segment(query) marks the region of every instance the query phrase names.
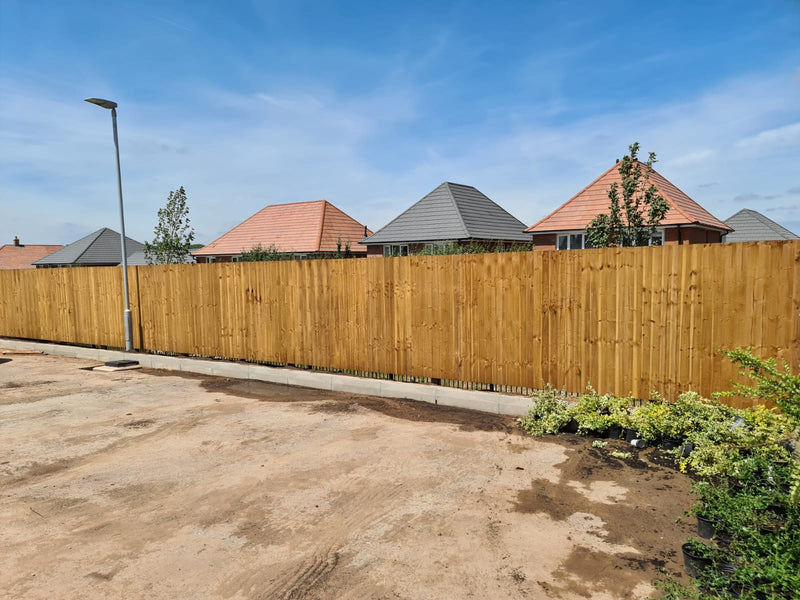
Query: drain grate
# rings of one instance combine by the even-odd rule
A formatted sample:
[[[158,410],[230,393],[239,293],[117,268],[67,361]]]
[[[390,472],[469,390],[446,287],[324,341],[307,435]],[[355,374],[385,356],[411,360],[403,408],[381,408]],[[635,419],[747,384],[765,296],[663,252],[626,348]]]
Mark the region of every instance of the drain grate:
[[[118,368],[125,367],[129,367],[139,365],[139,362],[134,360],[117,360],[113,361],[109,361],[104,363],[105,366],[110,367],[114,367]]]

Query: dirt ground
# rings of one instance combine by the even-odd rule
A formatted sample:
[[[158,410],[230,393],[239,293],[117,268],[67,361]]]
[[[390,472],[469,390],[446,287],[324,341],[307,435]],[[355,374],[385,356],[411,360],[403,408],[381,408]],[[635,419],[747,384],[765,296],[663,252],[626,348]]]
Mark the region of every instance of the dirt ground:
[[[513,419],[413,402],[146,370],[100,373],[85,369],[97,363],[51,356],[7,355],[0,360],[0,598],[54,598],[365,599],[647,598],[652,592],[650,582],[664,573],[681,574],[680,547],[690,528],[675,521],[690,505],[687,478],[654,462],[655,449],[623,462],[607,455],[616,442],[604,450],[591,448],[591,440],[570,435],[537,439],[522,435]]]

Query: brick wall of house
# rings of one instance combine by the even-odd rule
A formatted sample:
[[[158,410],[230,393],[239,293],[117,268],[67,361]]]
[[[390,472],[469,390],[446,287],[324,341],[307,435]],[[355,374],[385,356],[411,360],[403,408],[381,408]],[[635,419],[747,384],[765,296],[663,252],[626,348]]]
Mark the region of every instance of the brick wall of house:
[[[707,229],[689,226],[682,226],[679,231],[677,228],[666,228],[664,231],[664,245],[720,243],[722,235],[720,232]],[[535,234],[533,237],[534,249],[539,250],[556,250],[557,233],[548,233],[546,234]]]
[[[664,245],[678,245],[711,243],[721,243],[721,238],[722,234],[718,231],[688,226],[684,226],[679,229],[675,228],[665,229],[665,236]]]
[[[232,256],[216,256],[214,262],[221,263],[228,263],[232,262]],[[204,256],[196,256],[195,259],[198,264],[208,263],[208,257]]]
[[[556,246],[557,234],[549,234],[537,234],[533,235],[533,242],[535,250],[555,250]]]

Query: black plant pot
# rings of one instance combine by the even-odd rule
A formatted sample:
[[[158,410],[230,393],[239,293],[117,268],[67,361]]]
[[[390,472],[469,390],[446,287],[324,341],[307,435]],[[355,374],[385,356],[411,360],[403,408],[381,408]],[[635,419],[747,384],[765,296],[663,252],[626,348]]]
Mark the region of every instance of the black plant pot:
[[[712,559],[697,555],[690,550],[688,543],[682,545],[685,571],[690,576],[695,578],[699,576],[703,570],[712,566]]]
[[[626,442],[631,442],[635,439],[641,439],[640,436],[639,432],[636,431],[631,429],[627,429],[626,431],[625,429],[625,438]]]
[[[661,443],[661,448],[664,450],[673,450],[681,445],[681,440],[674,438],[664,438]]]
[[[699,515],[697,515],[697,532],[699,536],[705,539],[710,539],[714,537],[715,533],[715,529],[714,522]]]
[[[619,426],[610,426],[606,432],[606,436],[610,439],[617,439],[621,438],[622,434],[622,428]]]
[[[725,561],[720,561],[715,564],[717,569],[720,574],[726,577],[730,577],[740,568],[737,564]]]
[[[573,433],[571,434],[577,433],[579,426],[578,422],[574,419],[570,419],[562,428],[562,431],[566,433]]]
[[[773,535],[778,533],[782,531],[785,527],[785,522],[780,520],[772,520],[759,525],[759,533],[762,535]]]
[[[787,509],[786,505],[778,503],[772,503],[767,509],[774,515],[778,517],[786,517],[787,513]]]
[[[690,455],[694,448],[694,444],[691,442],[686,442],[680,445],[680,451],[681,457],[685,458]]]
[[[735,494],[740,493],[745,490],[745,485],[738,479],[734,477],[728,477],[728,489]]]
[[[730,546],[733,541],[733,535],[730,533],[718,530],[715,526],[714,535],[714,539],[720,547],[726,548]]]

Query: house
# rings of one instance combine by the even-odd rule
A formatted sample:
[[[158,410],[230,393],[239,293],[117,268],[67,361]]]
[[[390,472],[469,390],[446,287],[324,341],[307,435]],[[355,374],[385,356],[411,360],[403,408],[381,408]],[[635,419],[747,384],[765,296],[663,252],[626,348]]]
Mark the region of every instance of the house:
[[[128,256],[127,263],[130,266],[143,266],[150,265],[145,254],[144,249],[131,253],[130,251]],[[194,258],[189,254],[184,257],[183,264],[191,264],[195,262]]]
[[[727,234],[723,237],[723,242],[767,241],[774,240],[796,240],[800,238],[792,232],[758,212],[750,209],[742,209],[724,221],[735,231]]]
[[[615,164],[589,185],[558,208],[525,231],[533,234],[533,242],[536,249],[545,250],[579,249],[588,247],[585,232],[587,227],[596,215],[608,212],[609,203],[608,190],[613,182],[621,184],[619,165]],[[722,236],[732,231],[731,227],[716,218],[655,170],[651,170],[649,181],[670,204],[670,208],[651,240],[652,244],[667,245],[709,243],[721,243]]]
[[[33,264],[37,268],[49,268],[83,266],[117,266],[121,264],[121,238],[120,234],[108,228],[102,228],[38,260]],[[126,236],[126,251],[129,257],[135,253],[143,250],[143,244]]]
[[[371,233],[366,227],[326,200],[319,200],[267,206],[214,241],[192,253],[197,263],[222,262],[236,262],[241,254],[259,245],[264,249],[275,247],[281,253],[289,255],[296,259],[304,259],[328,256],[337,251],[337,244],[341,243],[342,251],[349,243],[349,251],[355,256],[365,256],[367,251],[356,243]]]
[[[474,187],[450,182],[444,182],[371,236],[359,242],[367,247],[367,256],[404,256],[424,250],[425,246],[452,242],[463,244],[477,242],[491,246],[519,244],[530,244],[532,235],[524,233],[525,225]]]
[[[35,268],[33,263],[51,253],[61,249],[64,245],[39,245],[21,244],[19,238],[15,236],[12,244],[8,244],[0,246],[0,269],[31,269]]]

